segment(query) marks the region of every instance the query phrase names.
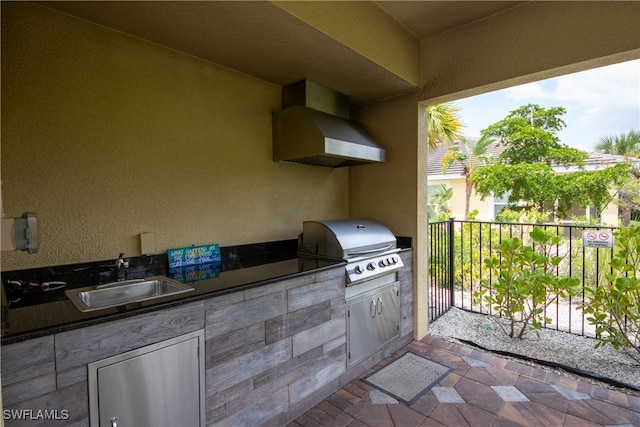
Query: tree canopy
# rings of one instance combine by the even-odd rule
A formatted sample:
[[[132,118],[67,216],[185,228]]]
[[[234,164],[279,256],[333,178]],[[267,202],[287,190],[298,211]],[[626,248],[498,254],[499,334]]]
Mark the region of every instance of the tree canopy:
[[[508,202],[511,209],[536,209],[549,212],[552,216],[564,218],[575,202],[581,207],[592,206],[601,211],[613,198],[610,192],[612,186],[619,188],[628,177],[628,165],[621,164],[595,171],[582,170],[588,153],[561,143],[557,133],[566,126],[561,117],[567,111],[562,107],[544,108],[535,104],[528,104],[510,112],[505,118],[481,131],[482,138],[490,138],[505,148],[494,163],[477,169],[471,175],[470,179],[476,191],[483,199],[490,195],[502,197],[508,194]],[[568,172],[569,165],[582,169],[576,172]],[[554,171],[554,166],[561,169],[560,173]]]

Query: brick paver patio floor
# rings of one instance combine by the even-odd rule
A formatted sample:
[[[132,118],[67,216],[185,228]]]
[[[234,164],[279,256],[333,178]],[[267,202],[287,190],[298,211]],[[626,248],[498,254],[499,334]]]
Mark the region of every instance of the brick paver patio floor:
[[[453,369],[440,382],[409,407],[358,379],[348,384],[289,424],[290,427],[331,426],[395,426],[400,427],[423,426],[609,426],[640,426],[640,399],[637,395],[592,384],[586,381],[508,359],[436,337],[427,336],[423,340],[413,342],[396,354],[386,359],[363,375],[363,379],[409,349]]]

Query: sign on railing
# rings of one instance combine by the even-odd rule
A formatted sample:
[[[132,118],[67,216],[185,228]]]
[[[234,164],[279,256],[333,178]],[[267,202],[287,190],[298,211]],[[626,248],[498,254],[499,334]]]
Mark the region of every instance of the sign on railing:
[[[612,232],[608,231],[594,230],[583,230],[583,247],[608,248],[613,248],[614,240]]]

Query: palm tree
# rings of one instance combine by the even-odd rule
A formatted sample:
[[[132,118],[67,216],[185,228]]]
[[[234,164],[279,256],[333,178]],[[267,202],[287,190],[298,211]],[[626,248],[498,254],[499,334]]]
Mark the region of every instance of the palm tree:
[[[628,133],[617,136],[609,136],[601,138],[599,143],[596,146],[596,151],[603,153],[627,156],[630,157],[640,157],[640,131],[631,130]],[[635,218],[640,210],[640,199],[637,192],[640,188],[640,170],[636,165],[631,169],[632,175],[631,179],[619,190],[619,206],[621,210],[620,215],[624,224],[628,225],[631,219]]]
[[[433,195],[429,201],[430,207],[435,214],[433,220],[437,221],[444,220],[448,219],[451,215],[451,211],[448,205],[449,201],[453,196],[453,188],[448,188],[444,185],[440,183],[440,187],[433,193]]]
[[[452,103],[443,103],[427,107],[428,115],[428,135],[429,147],[432,148],[439,144],[446,144],[450,145],[456,142],[462,135],[463,125],[458,116],[459,108]]]
[[[633,156],[637,157],[640,156],[640,131],[631,130],[628,133],[617,136],[610,136],[602,137],[596,147],[596,151],[603,153],[616,155]]]
[[[466,138],[461,138],[459,144],[450,147],[448,151],[442,158],[442,169],[445,174],[446,170],[453,162],[457,161],[461,163],[463,167],[462,175],[465,177],[465,214],[464,219],[468,218],[469,212],[470,199],[472,190],[471,174],[480,166],[489,163],[493,160],[493,156],[487,153],[487,149],[494,139],[482,136],[475,145],[469,144]]]

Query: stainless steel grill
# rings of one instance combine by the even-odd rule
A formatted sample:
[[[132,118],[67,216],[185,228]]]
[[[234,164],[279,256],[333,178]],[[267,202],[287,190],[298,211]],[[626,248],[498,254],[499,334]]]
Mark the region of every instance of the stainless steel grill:
[[[370,219],[348,219],[342,220],[307,221],[303,222],[303,232],[299,238],[299,256],[347,261],[346,272],[347,287],[369,279],[396,272],[404,265],[398,253],[396,238],[390,230],[380,222]]]

